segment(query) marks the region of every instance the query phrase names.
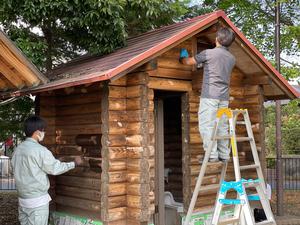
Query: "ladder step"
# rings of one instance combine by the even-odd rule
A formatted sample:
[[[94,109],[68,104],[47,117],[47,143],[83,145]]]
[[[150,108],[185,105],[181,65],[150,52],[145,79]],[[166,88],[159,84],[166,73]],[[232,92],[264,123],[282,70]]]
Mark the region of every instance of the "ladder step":
[[[229,218],[223,219],[218,222],[218,225],[223,225],[235,223],[240,221],[240,219],[238,218],[232,217],[234,218]]]
[[[246,112],[246,109],[232,109],[232,112]]]
[[[266,220],[261,222],[255,223],[255,225],[267,225],[270,224],[268,225],[275,224],[274,221],[270,221]]]
[[[217,140],[229,139],[233,136],[229,135],[225,135],[223,136],[215,136],[216,141]]]
[[[244,121],[236,121],[236,124],[239,125],[245,125],[247,123]]]
[[[247,141],[251,141],[254,140],[250,137],[236,137],[236,141],[239,142]]]
[[[255,169],[260,167],[260,165],[254,164],[250,165],[248,165],[240,166],[240,170],[246,170],[251,169]]]

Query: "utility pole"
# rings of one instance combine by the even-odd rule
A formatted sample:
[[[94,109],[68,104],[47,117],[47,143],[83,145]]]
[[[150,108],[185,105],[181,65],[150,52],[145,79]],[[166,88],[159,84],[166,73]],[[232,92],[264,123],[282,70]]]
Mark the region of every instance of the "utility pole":
[[[282,159],[282,150],[281,141],[282,137],[281,130],[281,102],[280,100],[276,100],[276,170],[277,180],[276,184],[277,204],[277,215],[279,216],[283,216],[284,212],[283,211],[283,180]],[[279,73],[280,71],[280,4],[280,0],[276,0],[275,13],[275,49],[276,67]]]

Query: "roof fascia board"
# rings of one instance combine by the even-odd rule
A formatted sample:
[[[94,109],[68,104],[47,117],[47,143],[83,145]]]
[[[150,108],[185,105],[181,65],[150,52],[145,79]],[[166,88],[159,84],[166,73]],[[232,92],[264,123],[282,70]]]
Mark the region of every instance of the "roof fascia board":
[[[49,82],[48,78],[45,77],[35,66],[35,65],[30,62],[25,56],[19,48],[17,48],[15,44],[11,41],[10,40],[4,32],[0,30],[0,38],[3,43],[11,50],[13,54],[17,56],[35,75],[40,79],[43,84]]]

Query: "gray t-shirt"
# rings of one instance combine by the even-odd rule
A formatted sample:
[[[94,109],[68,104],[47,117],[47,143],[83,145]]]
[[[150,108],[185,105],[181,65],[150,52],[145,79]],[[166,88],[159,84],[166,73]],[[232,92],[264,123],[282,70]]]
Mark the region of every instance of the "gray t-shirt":
[[[195,59],[198,64],[203,64],[204,68],[203,77],[203,81],[201,95],[202,98],[209,98],[223,100],[229,100],[229,92],[230,78],[232,70],[235,64],[235,57],[230,53],[226,47],[220,46],[222,47],[216,47],[213,49],[208,49],[203,51],[195,56]]]

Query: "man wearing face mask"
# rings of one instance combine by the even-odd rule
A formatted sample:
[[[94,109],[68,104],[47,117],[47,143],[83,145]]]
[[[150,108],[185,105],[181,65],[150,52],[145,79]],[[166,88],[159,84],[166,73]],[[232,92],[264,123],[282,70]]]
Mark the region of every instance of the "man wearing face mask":
[[[59,160],[55,159],[51,152],[45,147],[38,143],[44,140],[46,124],[43,119],[37,116],[32,116],[24,121],[24,129],[27,139],[19,145],[18,145],[14,152],[12,159],[12,164],[19,200],[19,220],[21,225],[48,225],[49,207],[49,202],[52,200],[48,193],[48,190],[50,186],[49,180],[47,175],[59,175],[68,171],[74,168],[82,163],[82,160],[79,156],[75,158],[74,162],[60,162]]]

